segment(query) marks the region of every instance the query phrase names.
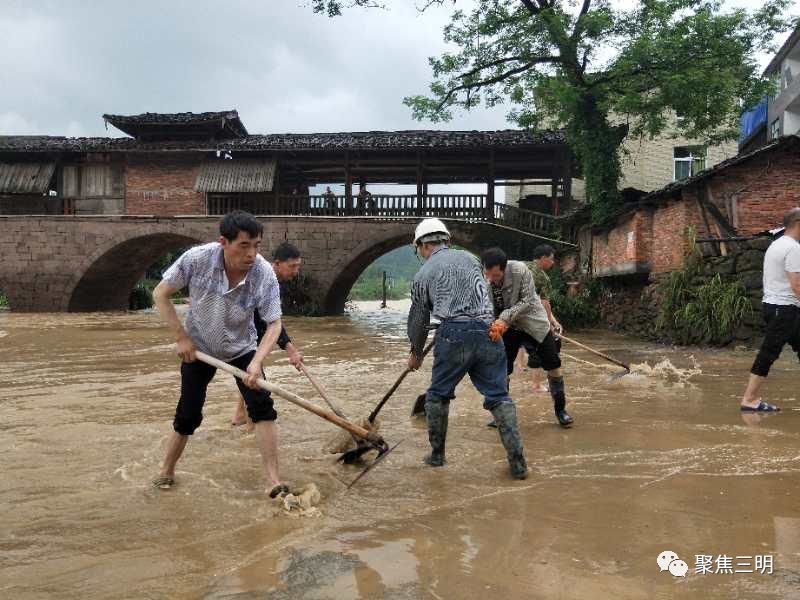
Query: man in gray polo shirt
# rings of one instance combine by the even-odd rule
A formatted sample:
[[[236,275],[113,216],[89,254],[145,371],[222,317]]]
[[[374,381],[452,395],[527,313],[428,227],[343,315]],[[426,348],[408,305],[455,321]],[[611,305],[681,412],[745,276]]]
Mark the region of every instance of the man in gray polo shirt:
[[[763,342],[752,367],[748,384],[740,405],[741,412],[779,412],[779,407],[769,404],[761,399],[759,392],[773,364],[778,358],[784,346],[788,343],[800,358],[800,243],[800,208],[794,208],[787,213],[784,218],[785,231],[783,236],[772,243],[765,254],[763,276],[763,313],[767,326]]]
[[[207,387],[216,372],[215,368],[196,360],[195,350],[200,350],[246,371],[249,376],[243,381],[235,379],[247,407],[248,415],[255,425],[255,432],[270,496],[274,497],[289,490],[280,481],[278,472],[276,414],[270,394],[257,386],[257,380],[263,377],[262,363],[274,345],[281,331],[281,311],[278,282],[272,267],[258,252],[264,229],[253,216],[240,210],[224,216],[220,223],[219,241],[192,248],[186,252],[164,273],[163,278],[154,291],[155,303],[176,341],[181,363],[181,392],[161,473],[153,482],[155,487],[168,488],[174,484],[175,468],[190,436],[200,426]],[[170,300],[170,295],[187,286],[192,299],[184,327]],[[263,339],[257,344],[253,313],[257,309],[267,326]]]

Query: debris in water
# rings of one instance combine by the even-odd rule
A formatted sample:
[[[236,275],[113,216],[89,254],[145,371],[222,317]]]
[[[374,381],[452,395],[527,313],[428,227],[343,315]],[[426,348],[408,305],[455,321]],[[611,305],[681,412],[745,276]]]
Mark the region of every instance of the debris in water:
[[[314,483],[310,483],[281,497],[276,498],[276,502],[280,504],[284,511],[290,514],[298,516],[317,516],[321,513],[317,507],[321,499],[321,495],[317,487]]]

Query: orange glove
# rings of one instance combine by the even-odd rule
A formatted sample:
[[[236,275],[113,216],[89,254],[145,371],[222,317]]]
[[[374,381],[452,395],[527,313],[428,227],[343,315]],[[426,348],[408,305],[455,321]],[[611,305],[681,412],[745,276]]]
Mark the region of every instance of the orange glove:
[[[489,331],[489,336],[492,341],[496,342],[500,340],[505,332],[508,330],[508,324],[504,321],[500,319],[496,319],[491,325]]]

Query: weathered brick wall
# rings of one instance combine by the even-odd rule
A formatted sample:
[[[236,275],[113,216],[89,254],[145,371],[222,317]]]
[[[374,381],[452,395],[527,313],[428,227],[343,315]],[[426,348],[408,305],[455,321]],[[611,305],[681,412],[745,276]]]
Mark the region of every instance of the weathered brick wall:
[[[185,215],[206,215],[205,194],[194,190],[195,183],[202,160],[201,154],[173,156],[167,153],[158,154],[131,154],[127,155],[125,197],[126,215],[155,215],[162,216]]]
[[[750,161],[727,169],[723,177],[713,178],[711,185],[711,192],[715,202],[724,205],[726,200],[734,205],[734,225],[741,234],[745,235],[758,233],[764,230],[781,226],[784,214],[790,209],[800,205],[800,154],[790,149],[755,158]]]
[[[627,274],[639,272],[646,268],[652,254],[653,238],[652,234],[653,222],[653,216],[652,211],[646,208],[642,208],[620,218],[612,229],[605,231],[594,236],[592,241],[593,273],[600,276],[615,274]]]
[[[692,186],[683,188],[678,197],[664,200],[659,206],[644,206],[620,217],[610,230],[603,230],[593,236],[593,273],[600,275],[612,275],[625,272],[623,268],[631,262],[631,244],[635,245],[635,260],[648,263],[652,274],[665,273],[681,267],[689,242],[689,227],[693,229],[697,238],[714,237],[727,237],[728,233],[717,221],[709,208],[701,209],[698,195],[703,194],[706,201],[714,204],[740,235],[750,235],[780,226],[784,215],[790,209],[800,205],[800,155],[790,149],[779,151],[728,168],[711,178]],[[643,215],[650,215],[650,223]]]

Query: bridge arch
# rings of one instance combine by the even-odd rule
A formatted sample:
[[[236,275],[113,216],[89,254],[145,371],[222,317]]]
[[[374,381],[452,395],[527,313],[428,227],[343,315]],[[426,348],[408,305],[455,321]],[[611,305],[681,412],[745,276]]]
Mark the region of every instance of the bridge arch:
[[[323,309],[326,314],[340,314],[344,309],[347,298],[352,288],[362,273],[376,260],[385,254],[401,247],[412,243],[412,234],[417,222],[409,222],[402,233],[390,232],[384,237],[380,237],[367,240],[358,246],[353,251],[337,270],[335,277],[328,289],[323,301]],[[465,226],[465,222],[453,221],[447,223],[452,236],[452,243],[477,254],[489,246],[482,245],[471,227]]]
[[[130,292],[145,273],[147,268],[168,252],[184,247],[201,243],[205,240],[173,232],[158,232],[135,236],[118,243],[95,257],[77,281],[70,295],[67,310],[71,312],[81,312],[127,310]]]

